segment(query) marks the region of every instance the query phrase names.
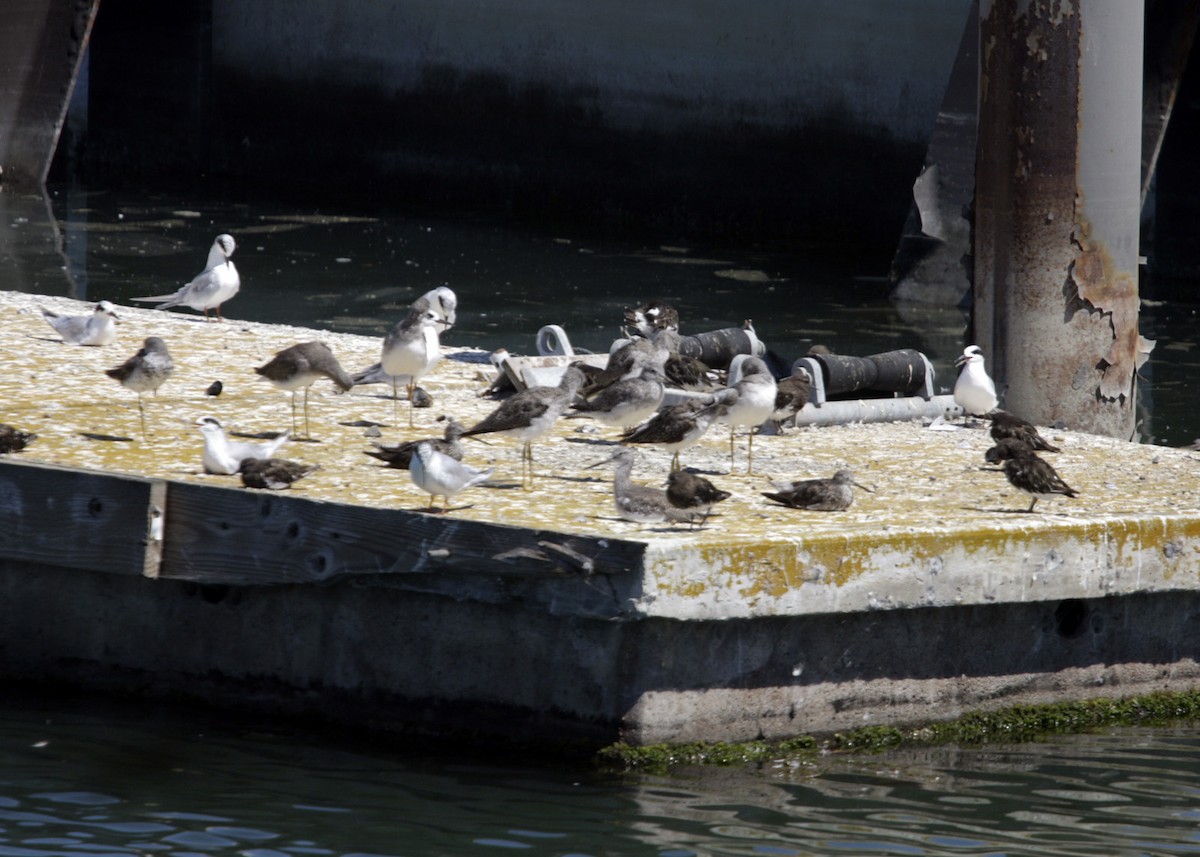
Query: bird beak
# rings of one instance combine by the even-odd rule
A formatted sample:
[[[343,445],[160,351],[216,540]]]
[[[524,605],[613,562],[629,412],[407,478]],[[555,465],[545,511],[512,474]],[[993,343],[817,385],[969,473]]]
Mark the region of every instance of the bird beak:
[[[853,480],[851,484],[869,493],[875,493],[875,490]]]
[[[955,367],[960,367],[965,364],[969,359],[965,356],[960,356],[955,362]]]
[[[587,466],[585,469],[593,469],[600,466],[607,464],[618,458],[619,452],[607,458]]]

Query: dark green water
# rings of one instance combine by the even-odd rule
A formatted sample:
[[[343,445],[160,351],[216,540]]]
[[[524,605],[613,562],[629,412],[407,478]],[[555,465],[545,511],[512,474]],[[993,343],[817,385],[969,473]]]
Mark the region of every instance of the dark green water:
[[[670,777],[607,775],[590,770],[477,759],[433,759],[328,735],[313,736],[209,714],[91,702],[39,701],[28,697],[0,704],[0,857],[60,857],[64,855],[237,855],[243,857],[318,855],[661,855],[779,855],[1168,855],[1200,852],[1200,732],[1195,729],[1131,729],[1025,745],[964,749],[949,748],[738,769],[689,770]]]

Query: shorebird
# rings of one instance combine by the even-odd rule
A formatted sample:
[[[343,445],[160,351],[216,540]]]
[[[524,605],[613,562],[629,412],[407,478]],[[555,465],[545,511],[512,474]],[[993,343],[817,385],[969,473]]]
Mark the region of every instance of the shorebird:
[[[240,289],[240,278],[231,258],[236,248],[235,241],[231,235],[223,233],[217,236],[209,251],[205,269],[188,283],[172,294],[134,298],[135,301],[158,303],[161,309],[184,306],[204,312],[205,319],[209,321],[208,310],[214,308],[218,322],[223,320],[220,309],[221,305],[234,297]]]
[[[304,464],[286,459],[270,458],[251,458],[242,459],[239,469],[242,483],[246,488],[277,490],[289,488],[293,483],[319,469],[319,464]]]
[[[987,374],[981,349],[977,346],[972,345],[965,348],[955,365],[963,368],[954,386],[953,395],[954,400],[968,416],[979,416],[988,414],[997,407],[998,401],[993,381]]]
[[[669,502],[665,491],[653,487],[636,484],[631,481],[631,474],[636,455],[633,449],[621,448],[609,458],[590,465],[589,469],[616,462],[614,481],[614,501],[617,514],[621,519],[636,523],[691,523],[693,514],[676,508]]]
[[[441,356],[437,326],[446,324],[446,320],[429,308],[421,308],[419,300],[411,309],[407,317],[392,328],[383,341],[380,365],[383,371],[392,377],[394,404],[394,419],[398,419],[398,375],[407,377],[407,391],[410,404],[410,427],[414,426],[413,415],[413,392],[418,380],[430,372]]]
[[[625,328],[632,328],[641,336],[647,339],[652,339],[657,331],[668,329],[679,330],[679,314],[673,306],[660,299],[655,299],[642,306],[633,308],[625,307],[623,314]]]
[[[1060,452],[1060,448],[1051,444],[1040,435],[1036,426],[1021,418],[1002,410],[995,410],[990,414],[991,425],[990,434],[993,440],[1015,439],[1024,442],[1035,451]]]
[[[598,391],[590,398],[574,404],[569,417],[593,417],[606,425],[628,430],[651,416],[661,404],[665,395],[661,361],[656,360],[643,367],[637,375],[618,381]],[[658,352],[665,357],[666,352]]]
[[[7,424],[0,423],[0,454],[7,454],[21,451],[37,438],[37,434],[16,428]]]
[[[736,399],[736,392],[731,389],[724,389],[708,397],[688,399],[678,404],[663,407],[652,415],[650,419],[622,436],[622,442],[640,444],[655,444],[672,453],[671,471],[680,470],[679,455],[681,451],[698,443],[718,416],[720,409]]]
[[[375,449],[364,451],[368,455],[384,462],[391,468],[408,470],[417,445],[424,440],[428,440],[436,451],[440,452],[458,461],[462,460],[463,452],[459,439],[462,435],[464,428],[454,417],[439,416],[438,421],[445,420],[446,426],[442,438],[413,440],[390,446],[374,442]]]
[[[205,447],[202,460],[204,471],[211,474],[232,475],[238,472],[243,460],[249,458],[270,459],[277,450],[290,438],[286,431],[263,443],[253,443],[229,440],[218,420],[209,416],[199,418],[197,424],[204,437]]]
[[[870,489],[854,480],[852,471],[848,469],[840,469],[830,478],[823,478],[795,481],[791,483],[777,486],[780,490],[776,492],[762,492],[763,496],[789,507],[814,511],[843,511],[853,503],[854,493],[851,486],[856,486],[870,492]]]
[[[67,316],[42,308],[41,312],[47,323],[58,332],[65,344],[88,346],[103,346],[112,343],[116,337],[115,320],[119,319],[113,304],[106,300],[96,303],[92,315],[74,316]]]
[[[704,477],[687,471],[675,470],[668,475],[667,500],[673,507],[692,515],[692,523],[699,515],[701,527],[705,523],[714,505],[732,496],[730,492],[719,489],[710,481]]]
[[[774,409],[771,418],[779,423],[794,418],[809,400],[812,378],[807,368],[800,366],[794,366],[790,376],[777,382],[777,390]]]
[[[985,453],[985,460],[993,465],[1003,461],[1003,470],[1008,481],[1013,487],[1030,495],[1031,503],[1026,512],[1032,512],[1038,499],[1044,499],[1059,495],[1073,498],[1079,493],[1067,485],[1051,465],[1039,457],[1029,445],[1019,440],[1007,438],[1000,441]]]
[[[638,375],[645,366],[657,358],[656,349],[648,339],[636,338],[623,342],[612,349],[603,368],[597,368],[585,363],[579,364],[586,377],[586,382],[579,391],[584,398],[590,397],[612,384]],[[661,358],[665,362],[667,355],[663,354]]]
[[[439,495],[446,501],[440,512],[446,512],[452,497],[462,491],[483,483],[493,474],[493,468],[479,469],[437,451],[429,441],[420,441],[411,460],[409,471],[413,484],[430,495],[429,511],[436,511],[434,502]]]
[[[305,436],[310,437],[308,414],[308,396],[310,386],[321,378],[330,378],[343,393],[352,388],[354,383],[350,376],[345,372],[329,348],[323,343],[316,341],[308,341],[291,346],[280,351],[267,363],[256,368],[255,372],[278,388],[292,393],[292,432],[296,433],[296,394],[302,388],[304,392],[304,414]]]
[[[522,441],[522,487],[531,488],[534,478],[532,444],[547,433],[572,402],[585,379],[584,372],[575,365],[567,366],[558,386],[534,386],[519,392],[505,400],[482,420],[462,433],[462,437],[472,437],[484,434],[501,434],[511,436]]]
[[[777,385],[766,364],[761,358],[751,356],[745,358],[740,365],[741,378],[730,388],[738,393],[733,402],[723,407],[717,421],[730,425],[730,447],[731,473],[734,467],[734,439],[737,426],[748,426],[748,474],[753,474],[753,437],[757,427],[774,414],[777,391]]]
[[[143,437],[148,435],[144,411],[143,392],[155,392],[170,376],[174,370],[174,363],[165,343],[161,338],[153,336],[145,338],[142,349],[119,366],[104,371],[106,375],[118,381],[125,388],[136,392]]]

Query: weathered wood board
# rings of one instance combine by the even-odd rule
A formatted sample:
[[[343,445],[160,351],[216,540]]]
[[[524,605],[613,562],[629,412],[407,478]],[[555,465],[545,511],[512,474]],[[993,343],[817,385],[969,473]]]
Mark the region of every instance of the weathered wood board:
[[[161,540],[157,538],[165,505],[165,482],[158,480],[25,462],[5,457],[0,462],[0,560],[12,560],[119,574],[156,576],[160,559]]]
[[[349,575],[467,572],[497,575],[546,576],[607,574],[641,568],[644,543],[561,534],[392,509],[370,508],[240,489],[171,481],[160,577],[216,584],[247,585],[326,582]]]

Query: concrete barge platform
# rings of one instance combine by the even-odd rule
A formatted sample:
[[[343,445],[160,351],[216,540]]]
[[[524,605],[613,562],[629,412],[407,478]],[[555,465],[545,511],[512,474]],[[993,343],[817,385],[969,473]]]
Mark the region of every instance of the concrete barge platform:
[[[746,435],[739,433],[732,474],[727,430],[715,429],[682,459],[733,494],[702,529],[647,527],[616,519],[608,470],[584,468],[610,454],[617,433],[566,419],[534,451],[539,476],[532,491],[521,490],[518,442],[466,443],[468,462],[497,469],[490,484],[460,495],[447,516],[424,513],[428,500],[407,477],[364,455],[374,421],[386,443],[441,433],[434,416],[446,413],[469,425],[496,405],[479,394],[493,374],[481,353],[456,349],[450,331],[441,364],[423,382],[435,405],[395,424],[389,390],[368,385],[337,396],[326,381],[313,386],[309,407],[315,441],[287,443],[280,454],[323,468],[285,493],[244,490],[235,477],[204,475],[196,418],[211,413],[234,431],[284,430],[291,425],[291,399],[252,371],[288,344],[320,338],[351,372],[378,360],[380,339],[234,321],[207,324],[194,315],[121,307],[118,342],[102,348],[65,347],[42,319],[38,306],[83,313],[87,304],[0,292],[0,329],[8,354],[0,381],[1,419],[40,435],[25,451],[0,458],[0,676],[196,699],[219,705],[408,732],[636,744],[773,739],[883,725],[916,725],[1016,705],[1200,688],[1200,454],[1061,431],[1047,433],[1064,451],[1049,458],[1080,497],[1040,502],[1035,514],[998,471],[982,469],[990,438],[978,427],[939,432],[918,422],[795,429],[754,440],[755,476],[746,475]],[[760,496],[772,480],[826,475],[844,465],[872,488],[843,513],[810,513],[775,506]],[[166,339],[177,373],[145,405],[151,436],[142,440],[134,396],[102,374],[134,353],[148,334]],[[670,454],[644,450],[634,480],[661,485]],[[205,395],[214,379],[224,383],[222,396]]]

